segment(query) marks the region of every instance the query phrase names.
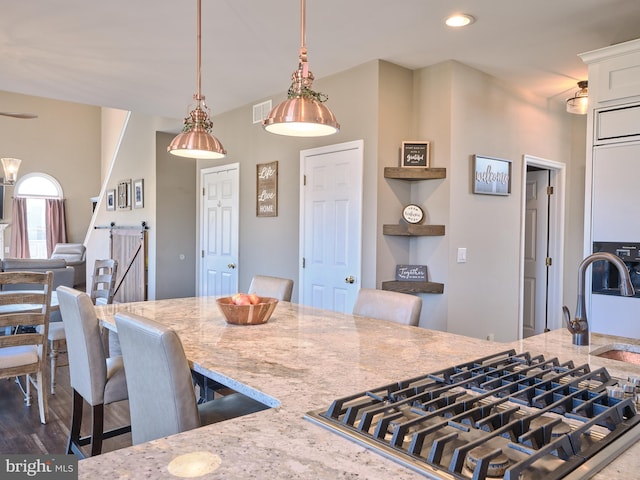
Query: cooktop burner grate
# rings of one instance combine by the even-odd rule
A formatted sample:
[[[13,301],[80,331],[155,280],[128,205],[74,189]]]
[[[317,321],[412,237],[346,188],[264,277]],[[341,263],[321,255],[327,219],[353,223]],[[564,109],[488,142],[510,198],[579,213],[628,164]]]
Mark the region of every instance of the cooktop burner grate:
[[[619,439],[640,422],[632,394],[625,398],[615,398],[608,392],[619,383],[603,368],[591,371],[588,365],[575,366],[572,361],[561,364],[557,358],[546,360],[543,356],[509,350],[438,371],[335,400],[328,409],[309,412],[307,418],[360,443],[433,478],[561,479],[580,472],[578,478],[586,478],[604,465],[640,435],[640,428],[634,429],[635,435],[627,435],[621,447]]]

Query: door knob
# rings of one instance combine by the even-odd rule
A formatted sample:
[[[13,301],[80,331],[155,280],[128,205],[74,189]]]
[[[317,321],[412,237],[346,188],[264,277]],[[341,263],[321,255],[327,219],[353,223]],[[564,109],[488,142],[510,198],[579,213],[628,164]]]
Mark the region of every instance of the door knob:
[[[355,283],[355,278],[351,275],[345,278],[345,283],[347,283],[351,284]]]
[[[235,269],[236,265],[234,263],[230,263],[227,265],[229,269]]]

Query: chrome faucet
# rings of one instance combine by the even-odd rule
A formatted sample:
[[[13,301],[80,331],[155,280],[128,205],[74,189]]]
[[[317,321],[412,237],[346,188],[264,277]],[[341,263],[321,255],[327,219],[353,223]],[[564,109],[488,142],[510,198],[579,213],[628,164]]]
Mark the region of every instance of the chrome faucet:
[[[589,329],[586,312],[585,285],[586,270],[589,265],[598,260],[606,260],[616,266],[620,275],[620,291],[622,296],[635,296],[635,291],[626,264],[617,256],[611,253],[605,252],[597,252],[590,255],[583,260],[579,266],[578,271],[578,290],[577,305],[575,315],[575,319],[571,321],[571,316],[568,308],[563,305],[563,313],[567,328],[573,335],[573,345],[589,345]]]

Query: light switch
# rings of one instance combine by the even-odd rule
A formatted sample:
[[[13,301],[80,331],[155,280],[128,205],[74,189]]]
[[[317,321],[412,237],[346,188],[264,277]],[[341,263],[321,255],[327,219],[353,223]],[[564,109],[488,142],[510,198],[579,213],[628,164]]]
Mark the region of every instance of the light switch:
[[[462,247],[457,249],[457,263],[466,263],[467,261],[467,248]]]

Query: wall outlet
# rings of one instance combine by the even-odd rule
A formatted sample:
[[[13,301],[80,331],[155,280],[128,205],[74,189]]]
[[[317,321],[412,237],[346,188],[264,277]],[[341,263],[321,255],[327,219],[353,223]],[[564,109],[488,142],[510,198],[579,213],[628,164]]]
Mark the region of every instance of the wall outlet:
[[[467,248],[462,247],[457,249],[457,263],[466,263],[467,261]]]

